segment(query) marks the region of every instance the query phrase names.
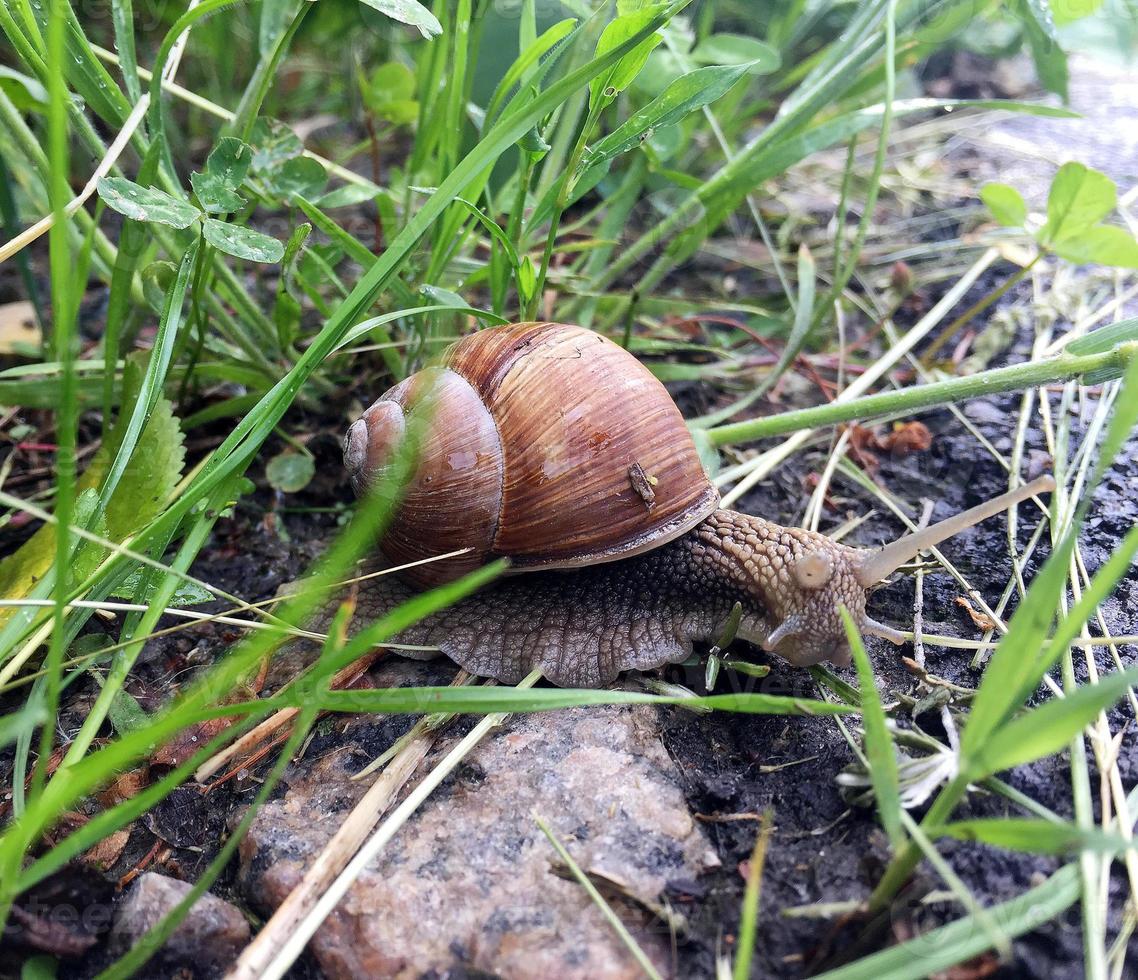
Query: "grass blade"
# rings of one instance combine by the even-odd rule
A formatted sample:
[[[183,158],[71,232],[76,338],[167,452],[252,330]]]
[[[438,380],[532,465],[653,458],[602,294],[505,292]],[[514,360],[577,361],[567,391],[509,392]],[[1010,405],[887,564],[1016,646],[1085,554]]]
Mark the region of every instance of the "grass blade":
[[[866,758],[881,821],[895,849],[906,841],[902,827],[899,776],[895,751],[877,689],[873,670],[861,638],[854,623],[847,610],[842,607],[843,622],[858,674]]]
[[[815,980],[921,980],[976,957],[991,948],[991,940],[971,915],[843,967],[816,975]],[[1014,938],[1037,929],[1059,916],[1079,899],[1080,889],[1077,867],[1067,864],[1045,882],[1014,899],[988,909],[988,914],[1010,938]]]
[[[966,841],[975,841],[1011,850],[1050,855],[1070,855],[1089,850],[1105,854],[1118,854],[1135,846],[1134,842],[1119,835],[1106,833],[1096,829],[1085,829],[1070,823],[1036,819],[1001,817],[958,821],[938,827],[930,827],[925,830],[930,838],[943,836]]]
[[[971,778],[978,778],[1033,761],[1060,751],[1105,709],[1124,696],[1128,688],[1138,682],[1138,668],[1104,677],[1098,683],[1084,685],[1065,697],[1054,699],[1005,724],[961,762]]]
[[[762,816],[760,826],[750,858],[740,920],[738,944],[733,967],[733,980],[747,980],[751,975],[758,921],[763,869],[767,850],[773,829],[772,814],[768,809]]]

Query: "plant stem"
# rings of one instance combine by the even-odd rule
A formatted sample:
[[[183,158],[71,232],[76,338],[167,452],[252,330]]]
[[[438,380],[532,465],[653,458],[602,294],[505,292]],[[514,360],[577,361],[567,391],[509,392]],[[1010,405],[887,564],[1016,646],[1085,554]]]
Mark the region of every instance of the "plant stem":
[[[533,292],[526,306],[525,319],[530,320],[534,319],[544,288],[561,218],[577,182],[577,172],[587,144],[587,140],[595,127],[601,111],[609,101],[599,96],[595,105],[591,105],[572,152],[562,178],[552,214],[541,265]]]
[[[977,397],[1069,380],[1104,368],[1120,374],[1138,355],[1138,342],[1126,342],[1106,352],[1086,355],[1063,354],[1046,360],[1013,365],[981,372],[970,376],[952,379],[779,414],[774,416],[723,425],[707,430],[712,446],[731,445],[790,433],[801,429],[871,418],[893,412],[921,409]]]
[[[68,180],[70,169],[67,120],[68,93],[63,76],[66,22],[63,3],[51,4],[47,29],[47,53],[49,97],[48,118],[49,197],[54,220],[49,236],[52,320],[51,348],[62,367],[60,404],[57,412],[56,507],[57,519],[54,565],[55,576],[53,628],[46,663],[46,721],[41,727],[36,764],[33,771],[29,797],[37,796],[44,786],[54,742],[62,679],[62,665],[65,641],[64,624],[71,571],[72,522],[75,508],[78,411],[77,386],[74,366],[77,353],[76,315],[77,305],[71,274],[73,270],[66,206],[71,196]]]

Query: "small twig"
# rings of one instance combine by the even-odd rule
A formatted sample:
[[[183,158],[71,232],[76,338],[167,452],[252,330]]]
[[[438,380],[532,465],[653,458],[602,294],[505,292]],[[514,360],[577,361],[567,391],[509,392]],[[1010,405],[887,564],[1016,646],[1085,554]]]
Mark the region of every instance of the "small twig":
[[[278,711],[254,727],[244,735],[203,763],[195,773],[195,779],[202,784],[233,759],[249,754],[266,740],[273,737],[298,714],[300,709],[291,706]],[[334,690],[348,686],[361,676],[383,652],[376,651],[340,669],[329,681],[329,689]]]

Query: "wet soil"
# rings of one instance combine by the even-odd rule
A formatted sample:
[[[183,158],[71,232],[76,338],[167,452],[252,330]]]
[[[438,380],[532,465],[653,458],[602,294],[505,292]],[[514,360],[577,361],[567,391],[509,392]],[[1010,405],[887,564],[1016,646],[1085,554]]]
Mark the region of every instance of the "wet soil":
[[[887,843],[871,812],[846,804],[835,785],[837,774],[852,761],[848,745],[836,726],[827,722],[798,723],[771,717],[713,715],[694,718],[674,714],[666,726],[666,744],[684,774],[692,811],[708,814],[772,812],[776,829],[766,858],[759,947],[759,976],[799,976],[836,961],[856,933],[813,919],[784,917],[787,908],[867,897],[889,855]],[[922,417],[935,433],[931,453],[883,462],[881,481],[908,500],[935,499],[934,520],[956,512],[1006,488],[1006,477],[952,417],[940,412]],[[940,848],[974,895],[987,905],[1007,900],[1042,880],[1060,865],[1055,859],[1021,855],[981,845],[959,843]],[[1138,518],[1138,467],[1133,444],[1099,489],[1082,541],[1089,568],[1097,568]],[[703,883],[704,916],[728,932],[736,921],[743,883],[735,868],[751,854],[756,822],[717,822],[706,825],[724,868]],[[1080,975],[1083,942],[1076,912],[1071,911],[1054,926],[1016,941],[1014,959],[998,975],[1041,977]],[[1006,523],[998,518],[955,538],[942,548],[968,581],[991,601],[1007,581]],[[1062,755],[1008,773],[1008,783],[1066,818],[1071,816],[1070,766]],[[962,591],[945,572],[924,577],[924,624],[927,631],[974,638],[980,635],[956,600]],[[955,916],[951,909],[920,901],[925,893],[944,886],[926,869],[913,882],[891,914],[890,930],[897,939],[921,933]],[[744,500],[742,509],[791,523],[799,518],[804,493],[797,481],[809,471],[808,456]],[[900,658],[914,655],[910,644],[895,650],[879,642],[870,652],[886,704],[900,694],[922,695]],[[909,629],[913,619],[914,581],[905,577],[875,594],[870,611],[879,620]],[[1008,438],[1019,402],[1012,396],[973,403],[967,413],[998,447]],[[976,687],[983,673],[971,667],[969,651],[926,649],[928,671],[963,687]],[[1138,624],[1138,574],[1131,573],[1106,607],[1111,630],[1130,634]],[[777,694],[808,691],[799,673],[772,662],[772,674],[748,688]],[[958,812],[959,817],[1013,815],[1016,809],[1001,798],[975,792]],[[1128,891],[1120,875],[1111,884],[1111,930]],[[897,528],[860,528],[857,538],[865,545],[892,537]],[[1138,776],[1135,752],[1125,750],[1120,765],[1125,786]],[[692,952],[692,972],[710,973],[712,947]],[[934,712],[918,719],[923,730],[943,740],[945,733]],[[1034,525],[1023,508],[1019,545],[1025,544]],[[1110,719],[1114,727],[1124,724],[1129,709],[1121,706]],[[1127,667],[1135,664],[1135,649],[1125,648],[1122,656]],[[1101,672],[1114,669],[1104,653],[1096,658]],[[1042,450],[1037,432],[1028,441]],[[1038,557],[1027,566],[1035,573]]]

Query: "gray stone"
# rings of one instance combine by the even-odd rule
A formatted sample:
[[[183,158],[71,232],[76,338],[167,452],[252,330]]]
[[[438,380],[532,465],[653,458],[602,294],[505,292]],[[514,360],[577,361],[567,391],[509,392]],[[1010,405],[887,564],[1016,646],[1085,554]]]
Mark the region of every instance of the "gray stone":
[[[429,970],[473,969],[511,977],[610,978],[640,976],[640,969],[581,886],[554,873],[559,858],[533,820],[540,814],[582,867],[618,881],[637,899],[655,901],[669,880],[691,880],[719,861],[686,805],[675,766],[662,745],[655,709],[640,707],[569,710],[514,717],[489,735],[416,814],[354,885],[309,944],[327,977],[416,977]],[[241,848],[243,889],[250,900],[267,914],[283,901],[366,787],[347,779],[360,762],[348,752],[332,752],[315,761],[303,776],[294,771],[287,796],[262,808]],[[671,940],[666,926],[619,903],[617,907],[638,941],[664,972],[670,972]],[[459,736],[446,736],[422,767],[424,772]],[[393,663],[383,670],[392,674],[422,668]]]
[[[239,908],[207,892],[198,899],[158,954],[162,962],[173,963],[190,970],[194,976],[217,976],[235,960],[250,938],[249,924]],[[110,949],[119,955],[131,948],[181,901],[191,889],[191,884],[148,871],[132,885],[119,906],[110,938]]]

